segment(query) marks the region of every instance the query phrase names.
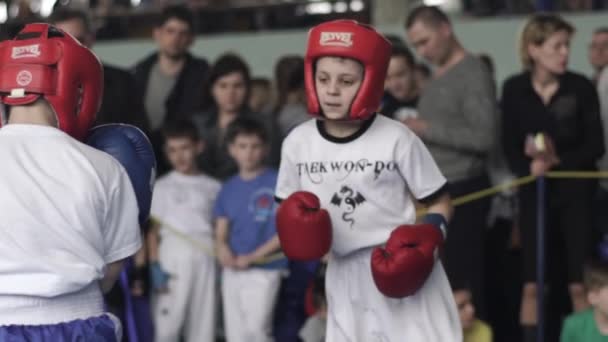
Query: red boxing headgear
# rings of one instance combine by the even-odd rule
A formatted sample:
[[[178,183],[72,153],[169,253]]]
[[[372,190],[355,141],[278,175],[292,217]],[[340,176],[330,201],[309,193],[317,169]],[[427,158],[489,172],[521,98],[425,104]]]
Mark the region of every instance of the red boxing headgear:
[[[309,114],[316,116],[321,116],[321,110],[316,90],[314,72],[317,59],[326,56],[331,56],[351,58],[360,62],[364,67],[364,77],[357,94],[351,105],[348,120],[355,120],[366,119],[378,110],[384,93],[384,84],[391,53],[391,43],[374,29],[373,27],[359,23],[353,20],[335,20],[318,25],[311,29],[309,33],[307,50],[305,58],[305,82]]]
[[[82,45],[72,36],[48,24],[35,23],[25,26],[13,40],[0,43],[0,101],[7,105],[24,105],[32,103],[42,96],[55,111],[59,128],[77,139],[83,140],[92,125],[101,104],[103,85],[103,69],[99,60],[89,49]]]

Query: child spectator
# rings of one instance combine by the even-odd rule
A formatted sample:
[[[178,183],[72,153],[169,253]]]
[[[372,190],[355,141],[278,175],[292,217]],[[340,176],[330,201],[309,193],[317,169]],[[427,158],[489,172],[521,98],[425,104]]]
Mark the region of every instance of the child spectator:
[[[592,308],[583,311],[569,315],[566,319],[563,326],[560,339],[561,342],[576,342],[580,341],[591,342],[595,342],[608,341],[608,265],[604,262],[594,262],[587,265],[584,271],[584,282],[587,292],[587,298]]]
[[[158,179],[153,197],[152,206],[153,223],[147,239],[149,249],[150,269],[152,286],[155,291],[154,302],[154,314],[156,342],[171,341],[179,341],[182,335],[184,342],[197,341],[213,341],[215,337],[216,313],[216,263],[211,254],[213,247],[212,208],[220,188],[220,183],[200,171],[196,163],[198,155],[203,152],[204,144],[200,139],[196,127],[189,121],[182,120],[166,124],[163,130],[165,142],[165,153],[173,170]],[[205,251],[198,246],[208,246]]]
[[[403,46],[393,46],[385,83],[385,91],[383,100],[381,113],[391,118],[401,121],[411,117],[417,117],[417,112],[416,107],[419,95],[419,88],[416,82],[415,70],[416,62],[414,57],[407,47]]]
[[[463,342],[492,342],[493,338],[491,329],[488,324],[476,318],[474,305],[472,301],[472,295],[470,290],[465,288],[460,289],[454,289],[453,292],[454,297],[459,313],[461,323],[463,330]]]
[[[264,260],[279,250],[280,246],[275,227],[275,210],[274,191],[278,172],[264,166],[264,161],[269,150],[268,137],[263,125],[254,119],[241,117],[236,119],[228,126],[225,137],[230,155],[236,162],[238,169],[238,174],[228,179],[222,187],[214,208],[216,243],[216,250],[222,269],[222,296],[226,337],[229,342],[248,341],[266,341],[272,339],[272,322],[275,304],[281,281],[282,271],[286,266],[286,260]]]

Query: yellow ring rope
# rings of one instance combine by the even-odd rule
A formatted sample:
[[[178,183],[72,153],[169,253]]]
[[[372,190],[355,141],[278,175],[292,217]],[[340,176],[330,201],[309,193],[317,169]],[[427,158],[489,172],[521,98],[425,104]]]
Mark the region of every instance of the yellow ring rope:
[[[150,221],[154,224],[158,224],[161,228],[161,229],[165,229],[184,241],[190,243],[194,247],[200,251],[211,257],[216,257],[216,253],[214,249],[210,248],[204,244],[197,240],[192,238],[187,234],[182,232],[178,229],[162,221],[155,217],[151,217]],[[257,265],[261,265],[265,264],[284,258],[283,253],[278,252],[256,260],[251,264]]]
[[[532,175],[528,175],[502,184],[468,194],[452,199],[452,205],[455,207],[511,189],[516,188],[535,181],[537,177]],[[547,178],[562,179],[599,179],[608,178],[608,171],[551,171],[544,176]],[[215,251],[202,243],[192,238],[186,234],[154,217],[151,217],[151,222],[158,224],[161,228],[166,229],[176,236],[192,245],[199,250],[212,257],[216,256]],[[258,265],[263,265],[281,259],[285,257],[283,253],[278,252],[254,261],[253,264]],[[422,215],[427,211],[423,209],[416,212],[418,217]]]

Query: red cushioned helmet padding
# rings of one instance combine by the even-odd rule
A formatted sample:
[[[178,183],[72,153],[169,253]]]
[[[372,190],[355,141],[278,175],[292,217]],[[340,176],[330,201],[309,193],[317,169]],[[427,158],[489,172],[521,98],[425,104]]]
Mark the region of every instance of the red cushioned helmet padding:
[[[321,110],[315,87],[315,81],[314,72],[317,59],[324,56],[331,56],[351,58],[360,62],[364,67],[364,78],[359,90],[350,108],[349,119],[354,120],[366,119],[379,109],[384,91],[384,83],[391,53],[391,43],[372,27],[352,20],[335,20],[316,26],[309,31],[308,44],[305,59],[305,81],[308,109],[310,114],[314,116],[322,116]]]
[[[103,85],[103,69],[99,60],[89,49],[82,45],[72,36],[50,25],[37,23],[26,25],[14,39],[0,43],[0,100],[7,105],[23,105],[31,103],[43,96],[55,111],[60,129],[78,139],[83,139],[92,125],[101,104]]]

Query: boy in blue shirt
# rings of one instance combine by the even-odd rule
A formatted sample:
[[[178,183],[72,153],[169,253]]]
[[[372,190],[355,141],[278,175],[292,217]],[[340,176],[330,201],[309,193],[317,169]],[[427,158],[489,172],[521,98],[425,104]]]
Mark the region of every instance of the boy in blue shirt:
[[[285,259],[263,262],[265,258],[277,252],[280,248],[275,226],[275,211],[274,190],[277,178],[277,171],[264,166],[263,162],[268,152],[268,136],[262,124],[251,118],[237,118],[228,128],[225,137],[230,155],[235,160],[239,170],[238,174],[227,180],[220,191],[214,209],[216,245],[216,252],[222,268],[222,296],[226,336],[229,342],[250,341],[272,341],[272,321],[274,308],[281,280],[281,275],[287,264]]]

